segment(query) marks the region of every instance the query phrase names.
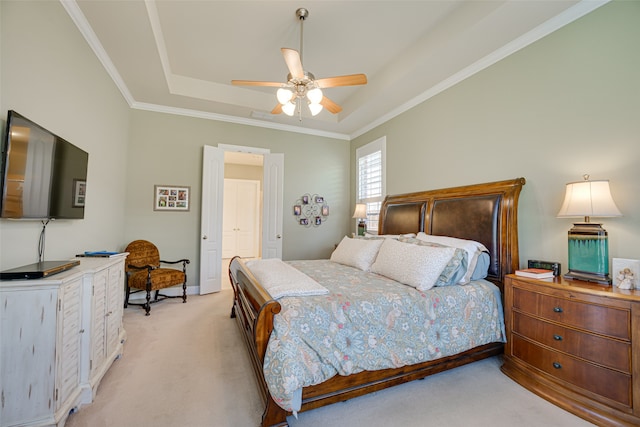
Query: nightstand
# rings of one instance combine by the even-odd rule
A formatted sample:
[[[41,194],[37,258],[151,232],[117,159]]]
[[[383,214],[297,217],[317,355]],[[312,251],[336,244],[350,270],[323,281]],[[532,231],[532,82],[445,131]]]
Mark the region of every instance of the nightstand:
[[[598,425],[640,425],[640,290],[621,290],[615,287],[559,278],[551,279],[531,279],[508,274],[505,281],[505,321],[507,336],[502,371],[519,384],[560,407]]]

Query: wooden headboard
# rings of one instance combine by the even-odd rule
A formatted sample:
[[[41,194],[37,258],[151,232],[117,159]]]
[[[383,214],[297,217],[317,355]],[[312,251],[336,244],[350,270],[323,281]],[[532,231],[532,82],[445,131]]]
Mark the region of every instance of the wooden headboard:
[[[514,272],[519,266],[517,210],[519,194],[526,181],[523,177],[510,180],[396,195],[386,197],[381,208],[378,234],[398,234],[415,233],[422,231],[428,234],[448,236],[477,241],[485,245],[489,249],[490,261],[487,279],[501,286],[505,275]]]

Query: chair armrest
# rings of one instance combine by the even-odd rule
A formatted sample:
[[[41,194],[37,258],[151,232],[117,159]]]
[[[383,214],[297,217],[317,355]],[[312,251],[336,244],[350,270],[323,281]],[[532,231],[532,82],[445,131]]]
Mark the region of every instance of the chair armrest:
[[[160,260],[160,263],[171,264],[175,264],[182,263],[182,270],[184,274],[185,272],[185,278],[186,276],[186,267],[190,262],[190,260],[188,259],[180,259],[182,260],[172,261]]]
[[[189,264],[191,260],[187,259],[179,259],[181,260],[174,261],[160,260],[161,263],[170,264],[175,264],[180,263]]]
[[[158,266],[148,265],[139,266],[130,264],[126,266],[128,267],[126,268],[137,270],[146,270],[150,271],[159,268]]]

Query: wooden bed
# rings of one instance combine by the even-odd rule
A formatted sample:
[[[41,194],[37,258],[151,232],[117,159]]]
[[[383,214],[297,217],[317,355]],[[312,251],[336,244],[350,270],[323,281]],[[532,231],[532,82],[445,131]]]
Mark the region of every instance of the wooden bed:
[[[396,234],[424,232],[428,234],[448,236],[478,241],[486,246],[490,253],[490,262],[487,279],[497,285],[502,291],[504,276],[519,268],[517,212],[519,194],[525,182],[524,177],[511,180],[397,195],[387,196],[382,205],[380,216],[379,234]],[[231,262],[229,274],[234,293],[232,316],[236,318],[248,348],[253,367],[258,380],[259,391],[266,403],[261,426],[286,426],[289,413],[277,405],[269,394],[262,369],[266,349],[273,326],[273,318],[282,310],[279,302],[273,300],[247,268],[242,259],[236,257]],[[502,353],[503,343],[491,343],[458,354],[427,362],[397,368],[374,371],[365,371],[349,376],[336,376],[320,384],[303,388],[301,412],[348,399],[427,376],[439,372]]]

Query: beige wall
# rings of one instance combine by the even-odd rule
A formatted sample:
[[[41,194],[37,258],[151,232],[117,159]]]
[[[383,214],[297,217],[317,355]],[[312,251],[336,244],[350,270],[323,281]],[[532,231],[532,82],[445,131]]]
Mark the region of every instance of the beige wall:
[[[192,261],[189,270],[190,284],[197,284],[199,268],[201,168],[203,146],[221,143],[266,148],[275,153],[285,153],[285,162],[283,255],[285,259],[327,257],[349,227],[349,145],[347,141],[130,109],[117,89],[59,2],[16,2],[3,0],[0,4],[2,17],[1,97],[0,106],[5,121],[7,109],[14,109],[89,152],[90,158],[85,218],[79,221],[56,221],[47,227],[45,259],[67,259],[82,251],[99,249],[122,250],[132,239],[145,238],[156,242],[165,258],[188,256]],[[37,245],[41,224],[37,221],[0,221],[1,243],[0,268],[9,268],[37,261]],[[304,228],[297,224],[289,208],[304,193],[322,193],[331,206],[331,219],[319,227]],[[153,187],[156,183],[191,186],[192,202],[190,212],[153,212]]]
[[[7,110],[13,109],[89,153],[85,220],[60,220],[49,223],[46,229],[45,260],[68,259],[85,250],[116,249],[122,244],[124,236],[124,209],[129,117],[129,109],[122,96],[59,2],[22,2],[1,0],[0,5],[1,16],[0,113],[4,137]],[[10,268],[38,261],[38,241],[42,224],[38,221],[20,221],[0,220],[0,269]]]
[[[164,258],[187,257],[191,259],[189,274],[196,282],[199,275],[199,263],[202,155],[204,145],[216,146],[222,144],[254,147],[268,149],[273,153],[284,153],[284,196],[283,259],[327,258],[349,227],[349,145],[347,141],[292,133],[188,117],[133,110],[132,114],[129,150],[130,166],[128,172],[125,237],[127,241],[141,238],[152,240],[160,247]],[[324,195],[331,208],[329,220],[318,227],[305,228],[297,224],[292,214],[292,205],[305,193]],[[187,185],[192,188],[191,212],[153,212],[153,184]]]
[[[523,177],[527,179],[520,201],[519,229],[521,263],[529,259],[557,260],[567,267],[567,232],[573,220],[555,218],[563,199],[565,183],[580,180],[584,173],[589,173],[593,179],[610,179],[613,196],[624,217],[598,219],[609,232],[611,257],[640,259],[640,105],[640,2],[614,2],[601,8],[352,141],[351,154],[353,163],[356,148],[383,135],[387,136],[387,190],[391,194]]]
[[[220,122],[130,109],[58,1],[18,2],[1,0],[0,112],[4,121],[7,109],[15,109],[90,153],[86,218],[81,221],[60,221],[47,226],[46,259],[63,259],[85,249],[121,249],[130,240],[141,237],[157,241],[166,257],[187,256],[196,261],[189,266],[190,281],[198,278],[200,188],[202,147],[221,143],[266,148],[285,155],[284,255],[285,259],[326,257],[343,234],[352,230],[353,189],[353,157],[355,148],[386,134],[389,194],[519,177],[527,178],[520,205],[520,237],[521,259],[536,258],[559,260],[566,266],[566,234],[572,220],[554,218],[562,200],[564,184],[589,172],[594,179],[610,178],[613,195],[625,217],[602,220],[610,235],[610,252],[613,257],[640,258],[639,193],[640,131],[640,52],[637,48],[640,2],[615,2],[603,7],[349,143],[345,141]],[[0,268],[7,268],[36,261],[40,222],[0,221]],[[303,193],[324,195],[332,210],[328,221],[319,228],[303,228],[296,223],[289,209]],[[153,212],[153,184],[190,185],[193,198],[190,212]]]

